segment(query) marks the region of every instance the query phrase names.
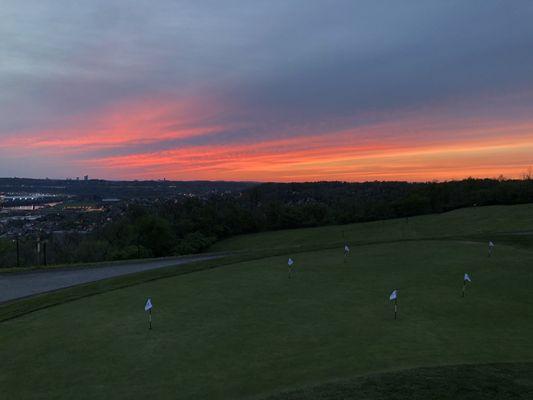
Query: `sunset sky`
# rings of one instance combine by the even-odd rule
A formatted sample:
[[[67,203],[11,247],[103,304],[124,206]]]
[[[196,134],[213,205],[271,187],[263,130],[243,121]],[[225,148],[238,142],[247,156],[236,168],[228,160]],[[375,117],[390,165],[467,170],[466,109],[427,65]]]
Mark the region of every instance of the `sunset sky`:
[[[175,1],[91,0],[0,0],[0,176],[65,178],[86,175],[103,179],[249,180],[253,181],[380,180],[445,180],[469,177],[520,177],[533,163],[533,1],[414,1],[210,0]]]

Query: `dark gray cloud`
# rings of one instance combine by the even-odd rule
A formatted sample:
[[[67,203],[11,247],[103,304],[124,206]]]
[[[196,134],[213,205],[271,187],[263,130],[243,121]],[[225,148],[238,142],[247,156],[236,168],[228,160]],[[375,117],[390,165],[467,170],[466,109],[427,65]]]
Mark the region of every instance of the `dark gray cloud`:
[[[530,91],[533,87],[533,23],[533,3],[449,2],[411,2],[410,13],[400,12],[397,18],[387,19],[396,12],[394,5],[380,15],[377,11],[371,20],[376,24],[363,33],[376,35],[381,41],[364,40],[361,44],[356,5],[340,18],[345,28],[344,34],[321,43],[318,39],[313,50],[299,58],[297,45],[293,49],[296,58],[272,69],[271,75],[241,88],[238,96],[253,109],[278,111],[287,109],[306,118],[310,116],[325,118],[332,115],[357,115],[375,111],[392,111],[440,103],[467,96],[483,102],[483,96],[514,91]],[[308,38],[314,41],[314,34]]]
[[[529,1],[271,1],[144,1],[114,0],[82,2],[67,0],[39,0],[27,1],[5,0],[0,10],[0,134],[60,127],[65,116],[85,114],[125,99],[163,94],[181,98],[197,93],[209,93],[231,102],[234,109],[219,117],[222,122],[244,121],[249,129],[219,133],[218,141],[254,135],[299,133],[298,127],[320,123],[340,129],[377,113],[383,115],[468,98],[476,105],[471,112],[482,112],[486,96],[531,91],[533,87],[533,3]]]

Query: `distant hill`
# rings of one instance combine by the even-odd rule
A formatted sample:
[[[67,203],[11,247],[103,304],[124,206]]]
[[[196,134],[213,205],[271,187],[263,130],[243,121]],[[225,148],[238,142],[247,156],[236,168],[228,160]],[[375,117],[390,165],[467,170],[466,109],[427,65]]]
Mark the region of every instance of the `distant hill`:
[[[61,194],[95,198],[119,198],[123,199],[136,198],[159,198],[190,194],[198,196],[205,196],[210,194],[235,193],[256,185],[256,183],[250,182],[206,181],[170,181],[166,180],[130,181],[113,181],[94,179],[82,180],[37,179],[23,178],[0,178],[0,193],[10,193],[15,192]]]

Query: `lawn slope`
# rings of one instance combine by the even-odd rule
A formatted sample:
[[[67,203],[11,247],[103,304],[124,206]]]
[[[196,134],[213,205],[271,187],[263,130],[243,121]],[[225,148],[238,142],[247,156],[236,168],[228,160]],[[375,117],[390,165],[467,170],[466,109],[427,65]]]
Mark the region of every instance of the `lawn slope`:
[[[425,400],[429,399],[448,400],[459,400],[463,399],[476,400],[528,400],[533,398],[533,363],[516,363],[514,364],[464,365],[406,370],[392,373],[376,374],[346,381],[328,383],[312,387],[279,394],[270,397],[266,400],[370,400],[383,399],[406,400]]]
[[[0,384],[4,398],[41,399],[47,398],[114,399],[148,398],[215,399],[280,398],[304,398],[298,390],[323,390],[322,394],[310,398],[331,399],[331,390],[316,389],[316,385],[334,381],[347,383],[358,392],[361,376],[416,368],[464,364],[533,362],[532,318],[533,252],[525,248],[499,244],[493,258],[487,256],[485,243],[468,240],[425,240],[413,240],[355,246],[345,263],[340,248],[294,253],[295,271],[292,280],[287,278],[286,255],[264,258],[147,282],[70,302],[21,316],[0,324],[0,358],[3,362]],[[396,398],[393,383],[404,378],[384,376],[366,382],[383,382],[389,395],[375,390],[377,398]],[[486,367],[476,366],[471,374],[475,387],[481,387],[493,379]],[[388,296],[393,288],[400,289],[400,318],[395,322]],[[154,329],[149,332],[143,306],[147,296],[152,296],[154,307]],[[517,371],[514,389],[525,393],[531,382],[529,374]],[[461,297],[462,275],[469,272],[473,280],[465,298]],[[527,225],[518,221],[508,224],[514,228]],[[484,233],[483,228],[471,228],[471,232]],[[482,399],[473,395],[467,399]]]
[[[287,248],[302,249],[311,249],[332,247],[342,245],[345,241],[351,244],[406,240],[413,240],[435,238],[471,238],[477,240],[484,240],[488,237],[504,236],[508,239],[509,234],[522,233],[529,233],[520,237],[511,235],[507,243],[514,242],[531,242],[533,235],[533,203],[523,205],[476,207],[460,209],[445,213],[364,223],[267,232],[254,234],[237,236],[217,243],[212,247],[212,251],[272,249]]]

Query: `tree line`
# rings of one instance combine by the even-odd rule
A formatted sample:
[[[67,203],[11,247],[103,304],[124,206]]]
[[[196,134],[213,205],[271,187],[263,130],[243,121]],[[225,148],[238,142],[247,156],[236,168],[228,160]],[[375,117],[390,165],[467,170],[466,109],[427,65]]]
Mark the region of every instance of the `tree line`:
[[[37,253],[35,239],[19,238],[19,265],[52,264],[117,260],[189,254],[205,251],[215,242],[234,235],[281,229],[352,223],[444,212],[463,207],[528,203],[533,202],[533,179],[529,176],[522,180],[490,179],[468,179],[460,181],[418,183],[396,182],[376,182],[356,183],[334,182],[298,183],[267,183],[254,186],[233,194],[216,194],[206,197],[183,197],[144,202],[131,201],[119,218],[86,235],[69,234],[47,236],[38,246]],[[3,239],[0,243],[0,266],[16,266],[15,241]]]

